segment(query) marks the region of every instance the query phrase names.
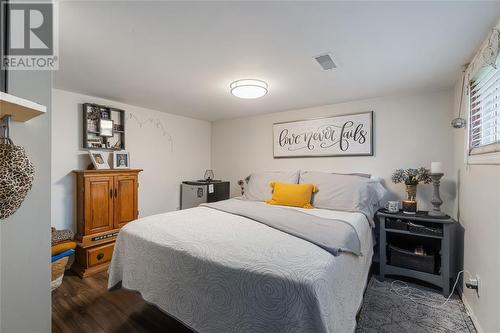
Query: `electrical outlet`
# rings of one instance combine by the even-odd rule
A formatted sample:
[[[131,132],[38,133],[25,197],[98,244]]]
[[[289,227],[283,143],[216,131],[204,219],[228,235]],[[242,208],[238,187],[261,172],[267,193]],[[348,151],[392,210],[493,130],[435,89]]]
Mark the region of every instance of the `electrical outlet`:
[[[466,286],[469,290],[470,289],[476,290],[477,296],[480,297],[480,278],[477,274],[474,278],[469,278],[467,282],[466,281]]]

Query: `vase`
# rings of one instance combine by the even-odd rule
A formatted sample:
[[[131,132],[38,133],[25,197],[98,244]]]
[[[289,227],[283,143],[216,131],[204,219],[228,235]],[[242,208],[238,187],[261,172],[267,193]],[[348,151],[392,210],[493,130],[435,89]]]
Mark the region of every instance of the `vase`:
[[[412,201],[416,201],[417,187],[417,185],[407,184],[406,183],[406,188],[407,200]]]

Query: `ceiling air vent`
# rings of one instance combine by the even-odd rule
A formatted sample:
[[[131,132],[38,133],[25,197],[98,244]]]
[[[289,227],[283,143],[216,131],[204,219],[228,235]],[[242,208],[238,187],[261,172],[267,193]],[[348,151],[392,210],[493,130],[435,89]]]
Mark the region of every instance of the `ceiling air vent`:
[[[323,69],[324,70],[330,70],[336,68],[336,65],[332,59],[330,54],[324,54],[314,57],[314,58]]]

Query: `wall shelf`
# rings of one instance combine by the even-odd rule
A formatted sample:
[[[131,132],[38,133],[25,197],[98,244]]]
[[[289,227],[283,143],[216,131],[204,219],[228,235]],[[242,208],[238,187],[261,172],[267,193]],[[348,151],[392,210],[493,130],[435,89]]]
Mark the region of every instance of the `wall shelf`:
[[[92,103],[83,103],[83,137],[82,141],[84,149],[112,151],[121,150],[125,149],[125,111],[111,107]],[[112,121],[112,135],[105,135],[100,133],[100,122],[103,120]]]
[[[6,116],[11,116],[11,120],[19,122],[25,122],[33,118],[46,113],[47,109],[46,106],[18,97],[11,95],[6,93],[0,92],[0,119]]]

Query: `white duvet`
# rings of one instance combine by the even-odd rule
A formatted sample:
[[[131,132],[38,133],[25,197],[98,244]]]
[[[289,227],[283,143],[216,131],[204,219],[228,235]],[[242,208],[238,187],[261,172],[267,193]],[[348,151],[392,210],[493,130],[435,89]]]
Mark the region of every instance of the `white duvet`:
[[[154,304],[167,313],[199,332],[353,332],[356,324],[355,317],[361,303],[373,252],[372,233],[369,223],[363,214],[328,210],[291,208],[322,217],[347,221],[355,228],[361,241],[362,257],[346,253],[335,256],[309,242],[252,220],[206,207],[197,207],[143,218],[128,224],[119,232],[111,264],[108,286],[113,287],[122,280],[122,287],[139,291],[145,300]]]

